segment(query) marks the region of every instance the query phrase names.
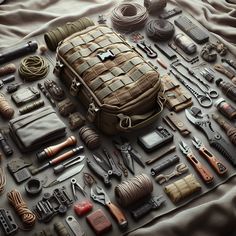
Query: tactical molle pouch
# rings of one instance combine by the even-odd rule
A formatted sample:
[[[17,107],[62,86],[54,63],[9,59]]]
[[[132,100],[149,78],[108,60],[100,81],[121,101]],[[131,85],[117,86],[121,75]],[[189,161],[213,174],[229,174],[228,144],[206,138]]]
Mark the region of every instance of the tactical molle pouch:
[[[150,64],[126,42],[116,33],[111,29],[104,25],[94,26],[88,28],[83,31],[76,33],[62,41],[57,50],[57,65],[54,71],[59,73],[61,80],[65,82],[72,95],[77,96],[87,109],[87,118],[90,122],[94,122],[98,128],[107,134],[114,134],[121,131],[129,131],[144,127],[152,122],[156,119],[163,108],[163,89],[159,75],[155,68]]]

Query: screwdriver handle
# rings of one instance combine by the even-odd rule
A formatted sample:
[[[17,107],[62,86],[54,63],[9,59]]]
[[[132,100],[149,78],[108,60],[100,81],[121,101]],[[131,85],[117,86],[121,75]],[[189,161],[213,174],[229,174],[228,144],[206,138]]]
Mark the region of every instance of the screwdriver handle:
[[[62,162],[63,161],[64,161],[76,154],[77,154],[82,151],[84,150],[83,146],[78,146],[80,147],[77,147],[59,156],[55,158],[50,161],[49,160],[50,165],[56,165]]]

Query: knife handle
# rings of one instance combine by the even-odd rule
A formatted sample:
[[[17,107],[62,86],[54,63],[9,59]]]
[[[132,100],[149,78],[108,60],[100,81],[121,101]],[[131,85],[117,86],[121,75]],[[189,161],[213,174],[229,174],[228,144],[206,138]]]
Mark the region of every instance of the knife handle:
[[[117,221],[119,226],[121,229],[125,229],[128,225],[128,222],[125,216],[121,210],[115,205],[113,203],[109,202],[108,204],[107,202],[107,206],[114,217]]]
[[[193,165],[195,169],[203,180],[204,182],[208,184],[212,182],[214,178],[210,171],[201,163],[200,163],[192,153],[191,153],[187,155],[188,158],[192,165]]]
[[[207,159],[207,160],[211,165],[217,173],[217,174],[222,175],[226,173],[227,171],[227,167],[219,160],[210,152],[204,147],[201,147],[199,150],[200,154]]]

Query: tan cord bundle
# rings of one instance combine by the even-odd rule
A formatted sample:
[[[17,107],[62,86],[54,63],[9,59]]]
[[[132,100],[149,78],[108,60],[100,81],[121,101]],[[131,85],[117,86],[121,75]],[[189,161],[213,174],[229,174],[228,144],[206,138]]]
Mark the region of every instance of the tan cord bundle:
[[[4,188],[6,184],[6,175],[4,171],[5,170],[0,167],[0,193],[1,195],[4,190]]]
[[[12,118],[14,114],[14,110],[6,99],[3,94],[0,93],[0,113],[3,118],[8,119],[8,120]]]
[[[90,18],[84,17],[74,22],[69,22],[62,26],[60,26],[48,32],[44,35],[44,39],[46,43],[48,48],[52,51],[55,51],[58,45],[58,43],[74,33],[82,30],[88,28],[86,27],[93,26],[94,24],[94,23]]]
[[[125,207],[132,204],[145,197],[152,193],[153,189],[153,184],[149,177],[145,174],[141,174],[119,184],[115,187],[115,193],[117,201],[121,206]]]
[[[32,81],[40,79],[45,78],[49,71],[49,65],[48,63],[43,57],[39,56],[28,56],[21,61],[18,71],[21,78],[25,81]]]
[[[7,74],[15,73],[16,69],[16,66],[15,65],[11,63],[12,64],[8,64],[2,67],[0,67],[0,76],[9,75]]]
[[[167,194],[173,203],[177,203],[196,192],[201,190],[201,186],[199,182],[198,182],[193,174],[190,174],[183,178],[172,183],[168,185],[164,188],[165,193]]]
[[[36,216],[35,215],[31,210],[27,208],[27,206],[22,197],[20,193],[16,190],[13,190],[7,194],[8,200],[12,206],[13,206],[16,212],[21,218],[24,224],[27,228],[31,228],[35,224],[36,220]]]
[[[146,23],[148,17],[148,13],[146,8],[143,6],[139,4],[135,3],[122,3],[115,8],[113,9],[111,19],[112,22],[114,27],[115,28],[123,32],[127,32],[136,30],[144,27]]]

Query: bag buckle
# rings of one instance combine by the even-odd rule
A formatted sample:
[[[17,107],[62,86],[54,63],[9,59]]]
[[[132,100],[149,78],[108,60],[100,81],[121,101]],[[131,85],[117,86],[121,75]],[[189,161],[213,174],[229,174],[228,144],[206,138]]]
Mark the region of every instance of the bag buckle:
[[[126,128],[131,128],[131,122],[132,124],[131,119],[129,116],[126,116],[122,114],[118,114],[117,117],[120,119],[119,124],[120,127],[124,128],[128,129]]]
[[[70,94],[73,96],[77,96],[77,94],[78,94],[81,83],[76,80],[76,79],[75,77],[72,81],[72,83],[70,89]]]
[[[88,109],[87,114],[87,118],[89,121],[90,122],[94,122],[96,117],[96,114],[99,110],[100,109],[96,107],[94,103],[90,103]]]
[[[54,68],[53,73],[57,76],[59,77],[61,73],[61,71],[64,66],[64,64],[62,64],[59,60],[56,62],[56,66]]]

